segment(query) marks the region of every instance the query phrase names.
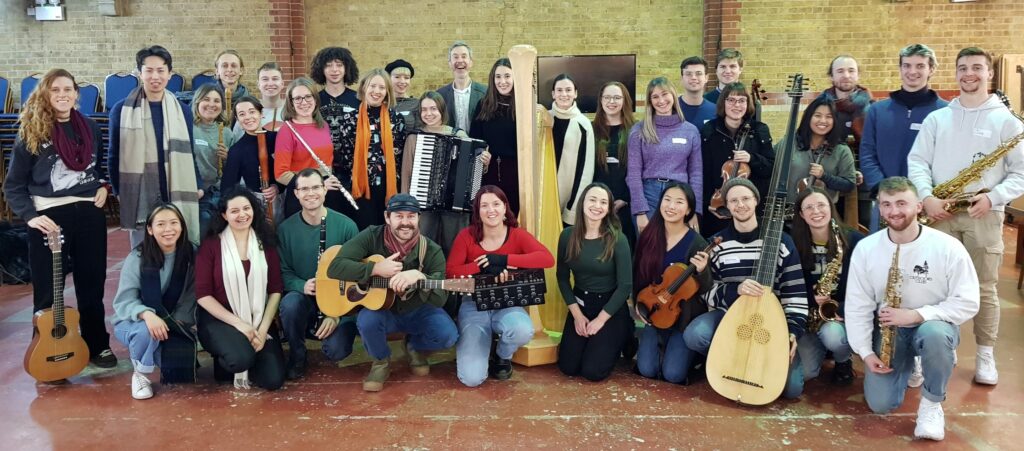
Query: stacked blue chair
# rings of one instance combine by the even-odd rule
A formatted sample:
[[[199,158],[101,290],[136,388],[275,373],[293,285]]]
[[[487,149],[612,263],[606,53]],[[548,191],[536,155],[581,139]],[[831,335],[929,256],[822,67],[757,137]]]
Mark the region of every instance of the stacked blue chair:
[[[134,89],[139,86],[139,79],[130,73],[122,72],[117,73],[108,75],[105,79],[104,84],[104,90],[105,98],[104,106],[106,111],[111,110],[116,103],[122,100]]]
[[[191,88],[193,91],[206,84],[216,83],[215,72],[212,70],[207,70],[193,76],[191,83]]]
[[[185,80],[184,77],[177,73],[172,73],[168,82],[166,89],[174,93],[178,93],[184,89]]]
[[[0,77],[0,113],[13,113],[13,97],[12,95],[10,81],[4,77]]]
[[[21,87],[21,95],[20,102],[23,107],[32,91],[36,88],[41,77],[40,73],[35,73],[26,77],[22,80]]]
[[[79,109],[82,113],[87,114],[101,112],[100,91],[96,85],[89,83],[79,83]]]

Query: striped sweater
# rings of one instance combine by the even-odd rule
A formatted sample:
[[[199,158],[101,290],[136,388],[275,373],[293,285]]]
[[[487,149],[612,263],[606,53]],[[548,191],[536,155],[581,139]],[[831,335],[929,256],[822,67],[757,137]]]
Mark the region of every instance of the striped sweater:
[[[726,311],[738,297],[738,287],[742,281],[753,277],[763,244],[760,234],[761,229],[740,233],[731,225],[716,235],[722,237],[722,241],[709,264],[713,281],[712,287],[705,295],[705,299],[710,308]],[[807,295],[800,258],[791,237],[783,232],[779,253],[779,261],[772,289],[778,298],[786,315],[789,331],[799,338],[805,330],[808,312]]]

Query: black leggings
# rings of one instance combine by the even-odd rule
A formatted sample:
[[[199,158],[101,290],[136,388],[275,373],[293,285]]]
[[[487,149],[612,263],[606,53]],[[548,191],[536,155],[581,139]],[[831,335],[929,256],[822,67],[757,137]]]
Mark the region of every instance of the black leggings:
[[[592,381],[602,381],[610,375],[625,343],[632,336],[633,324],[624,303],[611,317],[596,335],[589,337],[581,337],[576,332],[572,314],[567,316],[562,338],[558,351],[558,367],[565,374],[571,376],[581,376]],[[574,290],[574,295],[585,303],[580,307],[585,317],[591,320],[596,318],[610,298],[611,293],[591,293],[580,290]]]
[[[37,213],[48,217],[60,226],[64,241],[62,247],[62,269],[64,273],[71,272],[74,284],[77,304],[81,319],[81,332],[92,357],[109,348],[109,335],[106,329],[103,299],[106,274],[107,245],[106,222],[103,210],[97,207],[91,202],[83,201],[46,209]],[[52,254],[44,240],[44,234],[31,226],[28,230],[28,244],[33,292],[34,312],[53,307],[53,285]]]
[[[257,386],[270,390],[276,390],[284,384],[286,370],[284,354],[280,343],[276,338],[268,339],[260,352],[255,352],[248,339],[234,327],[219,320],[201,307],[197,309],[198,335],[203,348],[210,352],[217,366],[230,373],[249,371],[250,378]]]

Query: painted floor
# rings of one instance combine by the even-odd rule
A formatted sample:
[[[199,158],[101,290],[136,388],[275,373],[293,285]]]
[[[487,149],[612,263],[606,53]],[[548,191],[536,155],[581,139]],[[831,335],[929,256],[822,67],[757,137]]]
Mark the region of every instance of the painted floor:
[[[972,385],[975,348],[970,322],[963,327],[959,358],[945,401],[946,440],[939,443],[912,440],[919,390],[909,389],[904,405],[892,416],[872,415],[863,401],[861,372],[853,386],[839,389],[827,385],[828,369],[819,380],[810,381],[799,400],[781,400],[762,408],[741,407],[720,397],[703,381],[687,387],[637,377],[625,362],[605,382],[595,383],[562,376],[554,365],[529,368],[517,366],[511,381],[489,381],[475,389],[465,388],[457,381],[452,352],[433,356],[435,364],[429,377],[413,377],[399,351],[384,392],[364,394],[360,382],[368,369],[365,354],[360,351],[337,367],[324,361],[318,351],[311,352],[311,367],[306,377],[275,392],[234,390],[231,386],[214,384],[208,355],[202,359],[199,385],[156,386],[156,397],[141,402],[130,398],[130,368],[125,348],[112,339],[115,353],[123,359],[115,370],[100,370],[91,366],[64,386],[39,385],[22,368],[22,358],[31,337],[31,289],[27,286],[0,286],[0,450],[52,449],[64,450],[173,449],[484,449],[888,449],[907,446],[940,449],[1018,449],[1024,439],[1024,353],[1024,299],[1016,288],[1015,229],[1008,226],[1004,232],[1007,254],[1001,270],[1002,325],[996,354],[1001,380],[997,387]],[[126,232],[111,231],[106,290],[108,314],[128,240]],[[68,301],[73,305],[73,288],[68,289]]]

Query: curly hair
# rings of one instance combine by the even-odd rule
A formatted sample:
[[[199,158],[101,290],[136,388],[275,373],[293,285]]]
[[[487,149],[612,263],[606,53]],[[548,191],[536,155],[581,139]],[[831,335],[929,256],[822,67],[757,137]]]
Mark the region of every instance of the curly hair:
[[[37,155],[41,145],[50,141],[51,139],[56,119],[56,113],[50,101],[50,89],[55,81],[59,78],[67,78],[72,82],[75,92],[79,93],[79,88],[75,79],[67,70],[57,68],[49,71],[41,78],[38,84],[27,99],[19,117],[20,126],[18,133],[18,138],[25,142],[28,150],[32,155]]]
[[[227,211],[228,203],[232,200],[239,197],[245,198],[252,208],[252,221],[250,225],[259,241],[260,249],[273,248],[277,245],[276,236],[270,223],[266,219],[264,207],[252,192],[242,185],[236,185],[223,194],[217,205],[217,214],[214,214],[205,238],[216,237],[228,227],[227,221],[223,216]]]
[[[326,85],[326,79],[324,71],[328,63],[336,60],[341,61],[345,68],[345,73],[343,77],[343,85],[350,85],[356,83],[359,79],[359,72],[357,64],[352,54],[347,48],[339,47],[326,47],[317,52],[313,59],[310,70],[309,76],[316,82],[321,85]]]

